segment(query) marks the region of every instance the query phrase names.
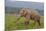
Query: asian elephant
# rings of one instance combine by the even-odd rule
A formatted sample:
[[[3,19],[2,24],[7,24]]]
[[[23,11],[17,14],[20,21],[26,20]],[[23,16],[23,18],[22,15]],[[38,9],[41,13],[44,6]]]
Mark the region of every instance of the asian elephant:
[[[28,25],[30,21],[30,19],[34,20],[36,22],[40,25],[40,16],[36,10],[27,8],[22,8],[20,11],[20,15],[21,17],[25,17],[25,25]]]

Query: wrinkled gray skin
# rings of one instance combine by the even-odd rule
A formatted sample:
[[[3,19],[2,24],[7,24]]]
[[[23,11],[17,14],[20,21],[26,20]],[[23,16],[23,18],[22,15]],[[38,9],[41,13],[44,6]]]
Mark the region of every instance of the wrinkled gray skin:
[[[20,12],[20,17],[25,17],[25,25],[28,25],[30,20],[31,19],[35,21],[35,24],[37,22],[40,26],[40,17],[38,13],[37,12],[30,9],[23,8],[25,9],[21,9]]]

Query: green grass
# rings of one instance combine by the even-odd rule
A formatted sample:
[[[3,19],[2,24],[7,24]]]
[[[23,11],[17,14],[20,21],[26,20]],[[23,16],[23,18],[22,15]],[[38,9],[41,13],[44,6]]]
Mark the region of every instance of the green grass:
[[[30,24],[27,26],[24,25],[24,17],[21,17],[21,19],[17,21],[17,18],[15,16],[10,16],[10,15],[9,16],[5,16],[5,29],[6,31],[9,31],[9,30],[23,30],[23,29],[39,29],[39,28],[43,28],[44,27],[44,19],[43,19],[44,17],[41,17],[40,23],[41,22],[41,26],[38,25],[38,23],[37,23],[34,25],[34,21],[33,20],[30,20]],[[16,22],[17,21],[17,22]]]

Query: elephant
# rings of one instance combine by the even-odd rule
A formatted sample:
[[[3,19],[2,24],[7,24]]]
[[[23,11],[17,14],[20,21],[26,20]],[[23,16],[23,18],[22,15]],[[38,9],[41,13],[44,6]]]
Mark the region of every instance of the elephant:
[[[40,17],[38,13],[38,12],[33,9],[26,8],[22,8],[20,11],[20,17],[25,17],[25,25],[28,25],[30,21],[30,19],[34,20],[36,22],[40,25]]]

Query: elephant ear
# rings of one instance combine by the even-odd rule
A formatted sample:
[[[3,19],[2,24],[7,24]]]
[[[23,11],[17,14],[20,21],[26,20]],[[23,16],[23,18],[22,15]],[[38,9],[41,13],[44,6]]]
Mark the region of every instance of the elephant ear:
[[[27,15],[27,11],[25,10],[23,10],[24,13],[23,13],[25,17]]]

